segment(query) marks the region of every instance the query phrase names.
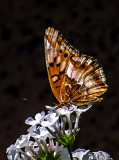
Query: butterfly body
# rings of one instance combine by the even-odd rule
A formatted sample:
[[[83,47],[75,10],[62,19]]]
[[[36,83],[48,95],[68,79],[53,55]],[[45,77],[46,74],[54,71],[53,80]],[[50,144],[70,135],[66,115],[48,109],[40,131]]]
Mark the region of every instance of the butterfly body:
[[[96,59],[93,58],[93,57],[81,54],[80,52],[70,45],[68,43],[59,32],[53,28],[48,27],[45,32],[44,42],[45,44],[45,53],[46,63],[48,74],[50,85],[53,92],[58,101],[62,104],[64,103],[68,105],[72,105],[73,104],[79,106],[87,105],[91,102],[95,102],[100,101],[104,98],[99,97],[106,92],[107,88],[106,79],[101,66]]]

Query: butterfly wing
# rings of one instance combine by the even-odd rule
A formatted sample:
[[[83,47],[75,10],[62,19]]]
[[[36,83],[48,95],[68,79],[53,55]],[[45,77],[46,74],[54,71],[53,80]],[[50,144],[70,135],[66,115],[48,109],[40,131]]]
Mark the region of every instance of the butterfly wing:
[[[60,97],[61,86],[64,76],[65,70],[66,72],[67,65],[71,55],[72,50],[68,50],[67,48],[69,48],[67,42],[64,40],[63,39],[62,35],[58,32],[60,31],[54,30],[55,29],[49,27],[45,32],[44,42],[45,46],[45,53],[46,63],[48,74],[50,85],[53,92],[55,96],[58,100],[61,104],[62,103],[61,96]]]
[[[67,70],[65,73],[65,74],[61,88],[62,97],[63,101],[66,99],[69,104],[74,104],[78,106],[84,105],[88,105],[91,102],[95,102],[100,101],[104,98],[100,98],[101,95],[106,92],[107,88],[106,79],[101,66],[97,61],[97,60],[89,56],[88,56],[81,54],[79,56],[75,56],[71,57],[69,62],[68,65]],[[65,98],[63,98],[64,96]]]
[[[78,106],[84,105],[88,105],[91,102],[101,101],[103,99],[99,97],[107,90],[107,86],[105,76],[102,68],[96,59],[92,58],[92,57],[81,54],[74,48],[70,45],[68,45],[68,43],[59,32],[60,31],[54,30],[55,29],[49,27],[45,32],[44,42],[45,44],[45,52],[46,64],[48,72],[49,81],[51,86],[51,88],[55,96],[58,100],[61,103],[74,104]]]

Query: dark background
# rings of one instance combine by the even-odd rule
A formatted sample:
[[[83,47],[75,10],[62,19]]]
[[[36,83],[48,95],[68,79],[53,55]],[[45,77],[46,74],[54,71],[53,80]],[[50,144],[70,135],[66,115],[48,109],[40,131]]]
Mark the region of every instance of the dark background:
[[[0,159],[5,160],[6,156],[5,152],[7,147],[15,143],[15,140],[21,135],[26,133],[28,126],[24,124],[25,119],[30,116],[34,117],[36,113],[40,112],[44,110],[44,106],[53,103],[58,103],[53,94],[50,88],[48,80],[45,62],[44,47],[44,32],[47,27],[50,26],[61,31],[65,38],[75,47],[83,53],[97,58],[102,65],[106,75],[109,88],[106,94],[103,95],[104,99],[101,103],[95,104],[93,106],[90,110],[83,114],[80,120],[80,127],[81,129],[76,141],[74,149],[79,148],[91,149],[91,151],[95,151],[102,150],[108,152],[114,160],[119,160],[119,82],[119,24],[119,2],[115,0],[76,0],[58,0],[60,1],[52,0],[51,1],[45,0],[1,0],[0,3],[0,120],[1,124],[0,135]],[[27,98],[29,101],[23,101],[22,98]]]

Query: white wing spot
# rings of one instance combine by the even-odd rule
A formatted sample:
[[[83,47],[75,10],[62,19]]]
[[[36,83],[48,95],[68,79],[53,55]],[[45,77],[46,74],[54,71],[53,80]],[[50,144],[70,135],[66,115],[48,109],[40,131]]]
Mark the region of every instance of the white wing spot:
[[[63,60],[60,64],[60,70],[59,68],[60,72],[63,72],[66,66],[66,62],[64,61]]]

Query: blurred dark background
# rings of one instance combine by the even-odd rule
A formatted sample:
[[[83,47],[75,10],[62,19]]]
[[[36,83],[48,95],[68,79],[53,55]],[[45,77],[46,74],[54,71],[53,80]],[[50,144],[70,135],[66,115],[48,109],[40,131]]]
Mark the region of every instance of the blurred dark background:
[[[80,127],[81,129],[76,141],[74,149],[79,148],[91,149],[91,151],[95,151],[102,150],[109,153],[114,160],[119,160],[119,79],[119,5],[119,1],[105,0],[58,0],[60,1],[53,0],[47,1],[49,0],[1,0],[0,5],[0,120],[1,124],[0,139],[0,159],[5,160],[6,159],[6,148],[16,141],[19,136],[27,133],[28,126],[24,124],[25,119],[30,116],[34,117],[36,113],[40,112],[45,109],[44,106],[49,104],[58,103],[51,90],[48,79],[45,61],[44,46],[44,32],[47,27],[50,26],[61,31],[65,38],[75,47],[83,53],[97,58],[102,65],[106,75],[109,88],[106,94],[103,95],[104,99],[101,103],[95,104],[93,106],[90,110],[83,114],[80,120]],[[23,101],[22,98],[27,98],[29,101]]]

